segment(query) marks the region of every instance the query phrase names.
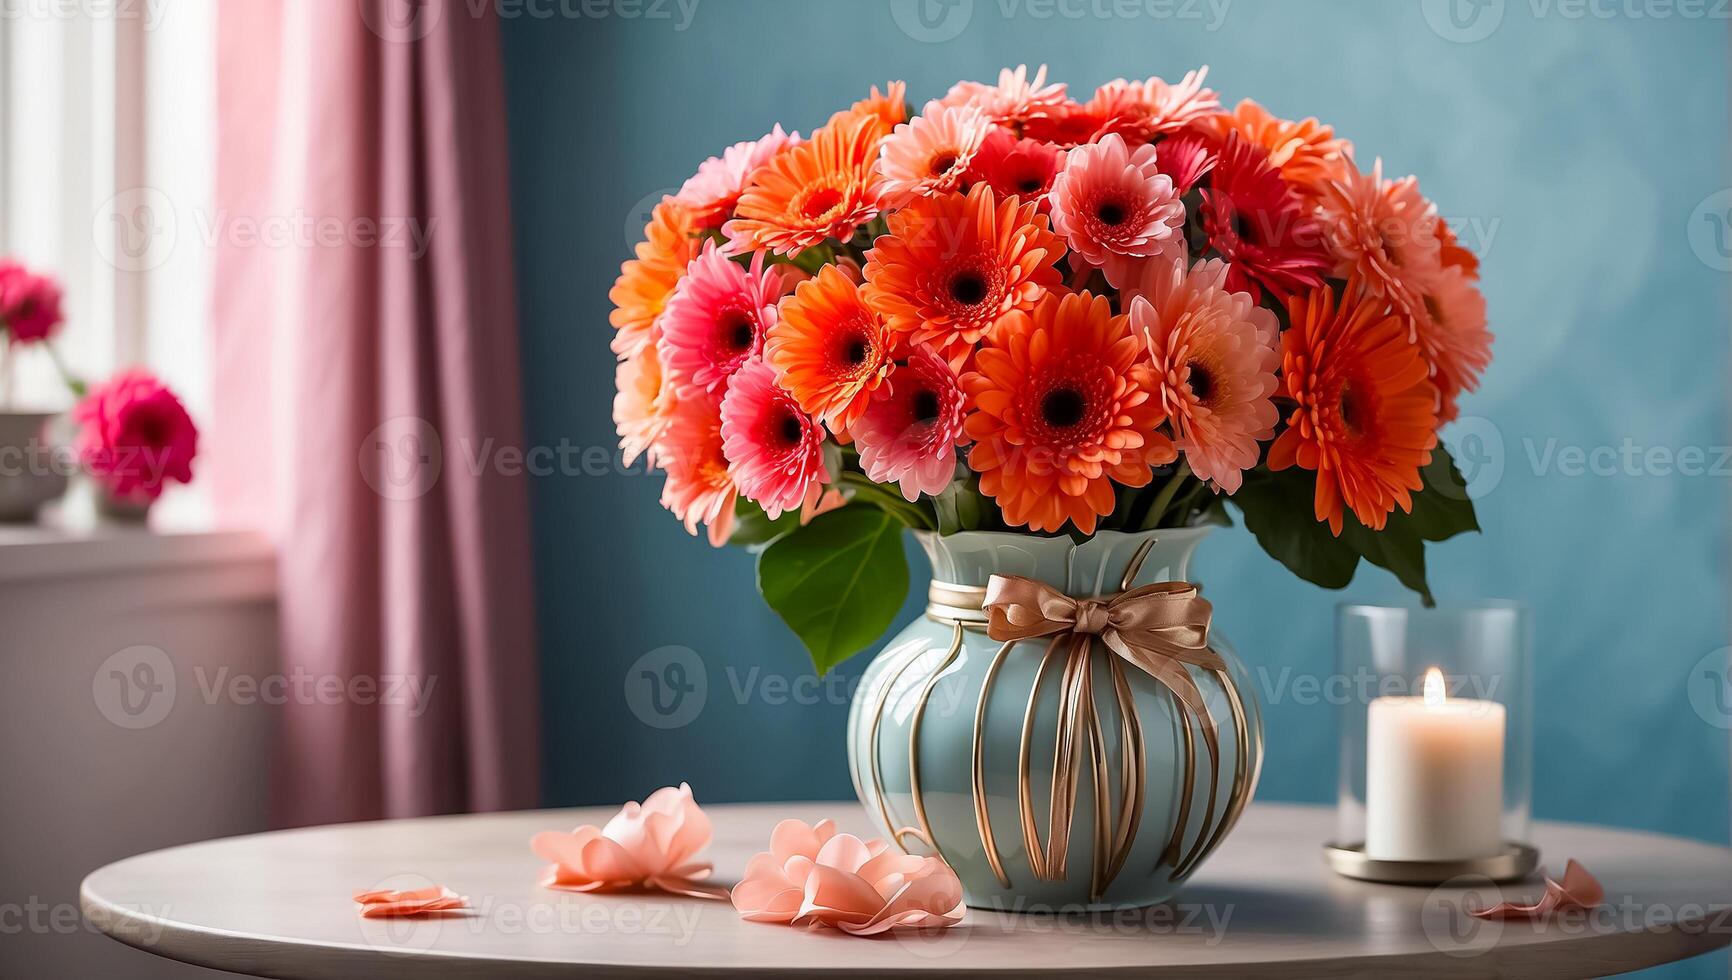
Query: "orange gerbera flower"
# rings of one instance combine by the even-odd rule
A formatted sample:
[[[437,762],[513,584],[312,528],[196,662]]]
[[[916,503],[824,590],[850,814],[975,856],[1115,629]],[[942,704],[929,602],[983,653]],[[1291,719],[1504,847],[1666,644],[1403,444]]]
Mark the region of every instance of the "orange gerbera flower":
[[[1462,393],[1476,390],[1481,375],[1490,363],[1493,337],[1487,328],[1486,300],[1464,270],[1456,266],[1446,266],[1422,297],[1424,314],[1413,321],[1419,346],[1433,369],[1433,380],[1439,392],[1439,423],[1453,421],[1459,413],[1458,399]]]
[[[977,409],[965,421],[965,433],[975,441],[968,464],[980,474],[980,489],[998,502],[1008,523],[1038,531],[1057,531],[1069,520],[1084,534],[1094,533],[1098,518],[1114,512],[1115,483],[1132,488],[1148,484],[1154,467],[1177,459],[1173,441],[1155,429],[1165,420],[1154,393],[1155,379],[1149,366],[1138,362],[1140,348],[1124,315],[1113,316],[1108,299],[1086,293],[1046,296],[1030,315],[1017,311],[1007,316],[998,333],[975,355],[974,369],[960,380]]]
[[[896,125],[908,120],[905,97],[905,83],[901,81],[890,81],[883,92],[876,86],[872,87],[867,98],[856,102],[848,109],[839,111],[832,115],[826,126],[845,129],[849,123],[862,119],[873,119],[874,125],[873,143],[890,134]]]
[[[645,240],[636,246],[636,258],[622,264],[620,274],[608,295],[615,306],[609,321],[618,331],[611,345],[614,352],[623,359],[637,354],[653,341],[656,322],[691,259],[698,253],[700,241],[692,236],[696,229],[687,210],[670,199],[665,199],[653,209],[651,219],[645,230]]]
[[[1352,282],[1339,306],[1329,285],[1289,298],[1287,307],[1292,327],[1283,335],[1283,378],[1288,396],[1298,403],[1268,454],[1269,468],[1278,471],[1296,465],[1316,472],[1313,513],[1339,536],[1344,523],[1343,504],[1367,527],[1382,530],[1392,509],[1411,510],[1411,492],[1423,488],[1420,474],[1437,442],[1436,391],[1428,379],[1429,367],[1411,337],[1408,323],[1384,300]]]
[[[867,255],[863,295],[886,319],[891,329],[911,341],[932,345],[956,367],[962,366],[975,344],[1012,310],[1030,311],[1044,294],[1061,281],[1055,264],[1065,251],[1035,201],[1023,205],[1016,196],[999,199],[989,185],[980,182],[965,196],[953,193],[921,199],[888,216],[888,235],[880,237]]]
[[[1343,175],[1345,167],[1351,166],[1352,143],[1334,135],[1333,128],[1314,118],[1292,121],[1277,117],[1252,100],[1244,99],[1230,112],[1221,112],[1199,120],[1196,127],[1224,142],[1229,133],[1236,132],[1247,141],[1267,151],[1269,161],[1286,181],[1307,197],[1314,198],[1320,194],[1322,185]]]
[[[723,227],[732,254],[767,249],[780,254],[794,255],[829,238],[848,239],[857,227],[877,215],[882,179],[876,168],[880,121],[874,117],[844,119],[820,129],[808,142],[784,151],[760,167],[740,198],[733,217]]]
[[[764,357],[777,372],[779,383],[792,394],[802,410],[819,418],[834,431],[841,432],[852,426],[870,404],[872,393],[891,371],[890,335],[881,317],[861,299],[858,287],[837,267],[826,264],[815,279],[804,281],[782,305],[778,321],[769,331]]]

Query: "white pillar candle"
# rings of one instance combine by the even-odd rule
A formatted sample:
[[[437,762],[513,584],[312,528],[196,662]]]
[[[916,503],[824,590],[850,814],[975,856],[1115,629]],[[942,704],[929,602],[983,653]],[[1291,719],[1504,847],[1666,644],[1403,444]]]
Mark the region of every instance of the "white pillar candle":
[[[1369,704],[1365,853],[1371,860],[1442,861],[1489,857],[1502,851],[1501,825],[1505,707],[1494,701],[1446,698],[1442,674],[1434,667],[1426,673],[1421,697],[1379,697]]]

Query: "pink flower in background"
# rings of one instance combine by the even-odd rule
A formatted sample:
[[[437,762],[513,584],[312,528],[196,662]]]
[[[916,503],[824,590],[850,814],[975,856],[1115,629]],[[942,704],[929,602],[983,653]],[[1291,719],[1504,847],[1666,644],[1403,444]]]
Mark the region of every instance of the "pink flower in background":
[[[1040,119],[1063,112],[1068,102],[1065,83],[1046,84],[1047,67],[1043,64],[1030,76],[1026,65],[1020,65],[1015,69],[1001,69],[996,86],[968,80],[956,83],[939,102],[945,106],[973,106],[979,108],[991,122],[1016,129],[1035,119]]]
[[[1181,196],[1187,193],[1214,168],[1218,160],[1215,146],[1199,134],[1187,131],[1167,137],[1157,144],[1157,165],[1160,171],[1172,179],[1177,193]]]
[[[680,395],[693,388],[713,393],[721,392],[729,377],[744,363],[761,351],[767,329],[776,316],[776,304],[786,283],[780,273],[765,269],[763,253],[754,256],[750,270],[732,261],[711,242],[693,262],[661,315],[661,365]]]
[[[1178,261],[1186,216],[1171,178],[1158,170],[1155,145],[1141,145],[1133,151],[1119,135],[1110,133],[1099,142],[1070,149],[1065,165],[1054,180],[1050,194],[1053,228],[1087,264],[1101,268],[1110,284],[1116,288],[1126,287],[1143,261],[1160,255]]]
[[[72,418],[80,427],[74,444],[83,466],[114,498],[146,502],[157,499],[169,479],[187,484],[192,478],[191,464],[197,453],[198,429],[175,394],[147,371],[131,368],[94,387],[72,411]]]
[[[934,103],[928,105],[922,115],[897,126],[881,145],[878,168],[884,179],[883,190],[885,202],[892,207],[917,197],[929,196],[957,189],[992,126],[978,107],[969,105],[947,107]]]
[[[1209,69],[1205,66],[1186,74],[1178,84],[1170,84],[1156,76],[1137,83],[1122,78],[1103,84],[1083,109],[1084,113],[1103,120],[1096,137],[1116,132],[1132,142],[1145,143],[1159,134],[1175,132],[1216,112],[1220,108],[1217,94],[1203,85]]]
[[[695,802],[689,785],[678,786],[659,789],[641,804],[629,801],[604,827],[580,826],[570,833],[542,832],[531,838],[531,849],[550,863],[538,882],[546,888],[579,892],[655,889],[696,897],[726,897],[726,889],[700,884],[712,871],[711,863],[694,859],[710,842],[712,833],[709,818]]]
[[[12,342],[24,343],[46,340],[57,330],[63,319],[61,310],[62,290],[57,281],[49,276],[32,273],[22,265],[12,260],[0,260],[0,329],[8,334]]]
[[[1228,290],[1226,263],[1216,259],[1199,262],[1187,272],[1181,264],[1161,268],[1151,263],[1128,306],[1131,328],[1142,341],[1157,375],[1156,392],[1174,431],[1174,442],[1196,476],[1232,494],[1241,487],[1243,471],[1257,465],[1261,441],[1272,437],[1279,415],[1271,398],[1278,386],[1276,372],[1280,365],[1278,320],[1273,312],[1256,304],[1248,293]]]
[[[752,856],[743,879],[730,893],[734,905],[745,920],[803,926],[824,925],[858,936],[876,935],[898,927],[933,928],[952,926],[963,920],[964,909],[960,884],[954,872],[941,859],[903,854],[880,840],[863,841],[849,834],[837,834],[833,822],[825,819],[814,826],[792,819],[780,822],[772,832],[769,850]]]
[[[701,227],[718,227],[730,216],[753,171],[788,147],[799,145],[802,141],[798,133],[787,134],[778,123],[771,132],[755,141],[744,141],[731,145],[719,156],[711,157],[700,165],[695,175],[685,181],[673,200],[691,210],[694,223]]]
[[[751,360],[732,376],[721,407],[721,433],[729,470],[741,494],[761,505],[772,520],[786,511],[801,509],[829,478],[824,465],[822,448],[824,433],[816,421],[800,409],[793,396],[776,384],[774,369],[760,359]]]
[[[917,347],[905,366],[896,368],[859,421],[851,429],[865,474],[876,483],[899,483],[902,494],[908,501],[916,501],[921,493],[937,494],[950,484],[956,472],[957,454],[954,448],[963,441],[965,398],[956,376],[944,359],[925,346]]]

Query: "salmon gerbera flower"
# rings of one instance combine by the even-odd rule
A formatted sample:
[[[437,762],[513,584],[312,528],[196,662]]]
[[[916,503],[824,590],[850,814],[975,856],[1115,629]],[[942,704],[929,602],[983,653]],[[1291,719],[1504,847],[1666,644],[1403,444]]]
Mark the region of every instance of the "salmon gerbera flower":
[[[623,465],[630,466],[641,455],[647,454],[649,463],[655,465],[654,444],[666,427],[675,399],[672,385],[668,384],[661,366],[658,347],[650,344],[636,355],[619,362],[616,371],[616,393],[613,404],[613,416],[620,441]]]
[[[1144,343],[1155,374],[1155,388],[1164,414],[1171,420],[1175,443],[1195,475],[1233,494],[1241,484],[1243,471],[1257,465],[1261,441],[1271,437],[1279,417],[1271,397],[1277,389],[1279,323],[1274,312],[1256,305],[1249,294],[1227,289],[1227,265],[1219,259],[1200,261],[1187,272],[1182,262],[1148,265],[1128,308],[1131,329]]]
[[[728,379],[746,360],[760,353],[769,325],[775,321],[777,302],[784,292],[784,276],[764,266],[764,253],[756,253],[749,268],[732,261],[711,242],[691,265],[689,274],[679,285],[664,314],[661,341],[661,364],[679,393],[695,388],[719,394]]]
[[[1287,394],[1296,404],[1285,429],[1269,448],[1268,465],[1277,472],[1296,465],[1315,472],[1314,514],[1339,537],[1344,523],[1344,506],[1366,527],[1381,531],[1395,507],[1411,511],[1411,493],[1424,487],[1419,471],[1429,462],[1437,442],[1436,391],[1428,379],[1429,369],[1403,318],[1381,297],[1352,282],[1340,303],[1328,285],[1291,298],[1287,304],[1291,326],[1283,335],[1283,376]]]
[[[967,182],[985,181],[1000,197],[1016,196],[1023,201],[1036,201],[1043,213],[1049,210],[1048,196],[1054,180],[1066,159],[1065,152],[1053,144],[1030,138],[1019,139],[1001,127],[994,127],[986,137],[971,163]]]
[[[886,206],[899,206],[917,197],[926,197],[956,189],[963,179],[992,126],[978,108],[973,106],[944,107],[933,102],[920,116],[898,126],[881,144],[879,170],[884,179],[883,192]]]
[[[1130,282],[1138,267],[1151,258],[1164,257],[1170,262],[1179,261],[1186,215],[1171,178],[1160,172],[1156,161],[1157,147],[1146,144],[1132,150],[1116,132],[1095,143],[1070,149],[1065,165],[1054,180],[1050,195],[1054,231],[1065,238],[1074,256],[1102,270],[1109,284],[1120,289]]]
[[[1476,390],[1482,373],[1490,363],[1493,337],[1487,328],[1486,301],[1466,271],[1458,266],[1445,266],[1421,295],[1423,314],[1414,321],[1419,345],[1433,371],[1432,379],[1439,392],[1439,423],[1453,421],[1459,413],[1458,399],[1461,393]]]
[[[1093,533],[1099,518],[1114,512],[1116,484],[1134,488],[1150,483],[1153,467],[1176,460],[1174,443],[1156,429],[1164,421],[1150,366],[1138,362],[1139,346],[1124,315],[1113,316],[1108,298],[1085,292],[1044,298],[1031,315],[1015,311],[974,358],[974,369],[960,380],[977,409],[965,420],[965,433],[974,440],[968,463],[980,475],[980,491],[996,499],[1008,524],[1056,533],[1068,521],[1084,534]]]
[[[878,213],[882,181],[876,167],[881,120],[872,116],[842,119],[819,130],[809,141],[780,153],[761,166],[739,198],[734,217],[722,226],[732,253],[766,249],[782,255],[794,255],[829,238],[846,239]]]
[[[666,198],[654,208],[645,232],[645,240],[635,247],[636,258],[622,264],[620,274],[608,295],[615,307],[608,318],[617,331],[611,349],[622,358],[633,356],[655,341],[658,320],[691,260],[698,254],[699,241],[693,237],[696,231],[689,212],[670,198]]]
[[[955,477],[958,458],[955,447],[966,442],[963,430],[966,403],[955,374],[944,359],[927,347],[916,347],[905,365],[896,368],[852,430],[865,474],[876,483],[898,483],[906,500],[916,501],[922,493],[934,495],[943,491]]]
[[[823,432],[818,423],[800,408],[793,396],[776,384],[774,370],[760,359],[746,363],[730,380],[721,407],[721,432],[730,475],[741,494],[758,503],[771,519],[816,502],[829,478],[822,459]]]
[[[890,349],[891,337],[882,317],[865,303],[856,284],[834,265],[825,265],[816,278],[805,281],[782,304],[777,322],[769,331],[764,358],[776,370],[779,383],[791,393],[803,411],[814,415],[836,432],[848,430],[866,409],[873,393],[891,369]]]
[[[696,534],[699,522],[708,527],[708,541],[718,548],[727,542],[734,524],[737,488],[730,474],[721,431],[721,397],[706,392],[679,402],[671,412],[666,427],[657,440],[655,455],[667,471],[661,499],[662,505],[680,519],[689,533]]]
[[[1228,289],[1250,292],[1259,302],[1266,291],[1281,300],[1321,285],[1330,263],[1321,229],[1300,197],[1283,181],[1263,150],[1232,132],[1222,146],[1205,188],[1200,191],[1203,226],[1210,247],[1229,263]]]
[[[918,201],[888,216],[888,234],[879,238],[866,257],[864,297],[905,341],[931,345],[959,369],[977,343],[1011,310],[1031,310],[1047,289],[1058,286],[1061,277],[1054,265],[1065,251],[1034,203],[1012,197],[999,200],[989,186],[977,183],[966,196],[954,193]]]
[[[1415,319],[1423,314],[1422,299],[1443,267],[1442,241],[1436,207],[1419,193],[1417,180],[1411,176],[1397,180],[1384,180],[1379,159],[1369,175],[1351,167],[1341,178],[1326,185],[1318,202],[1337,261],[1336,273],[1343,278],[1353,277]]]
[[[1031,122],[1063,111],[1069,102],[1064,83],[1046,84],[1047,66],[1041,65],[1031,76],[1026,65],[1020,65],[1015,69],[1001,68],[996,86],[968,80],[956,83],[939,102],[945,106],[975,106],[983,112],[990,122],[1007,128],[1017,135]]]
[[[1111,133],[1118,133],[1131,143],[1145,143],[1162,134],[1176,132],[1219,110],[1218,94],[1203,85],[1209,69],[1205,66],[1189,73],[1176,85],[1155,77],[1139,82],[1119,78],[1102,85],[1082,110],[1084,115],[1101,120],[1095,138]]]

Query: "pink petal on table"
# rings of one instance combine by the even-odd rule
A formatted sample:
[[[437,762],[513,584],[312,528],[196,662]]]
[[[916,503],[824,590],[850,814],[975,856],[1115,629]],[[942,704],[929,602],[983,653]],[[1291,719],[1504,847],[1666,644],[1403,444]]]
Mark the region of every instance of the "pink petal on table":
[[[1522,919],[1543,920],[1560,910],[1593,908],[1604,901],[1604,890],[1600,882],[1572,858],[1567,864],[1562,884],[1545,877],[1545,893],[1537,902],[1528,905],[1506,902],[1484,909],[1469,910],[1469,914],[1484,919],[1517,920]]]
[[[361,906],[360,914],[365,918],[402,917],[467,909],[468,899],[440,885],[411,890],[378,890],[358,892],[354,896],[354,901]]]

